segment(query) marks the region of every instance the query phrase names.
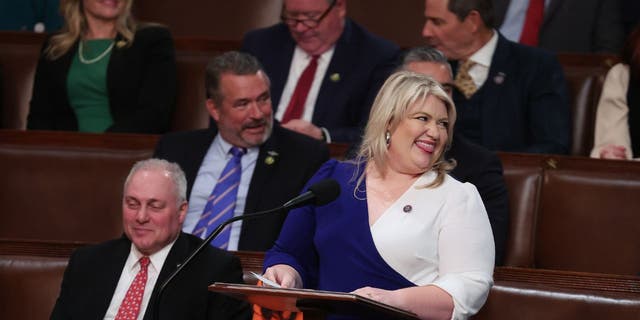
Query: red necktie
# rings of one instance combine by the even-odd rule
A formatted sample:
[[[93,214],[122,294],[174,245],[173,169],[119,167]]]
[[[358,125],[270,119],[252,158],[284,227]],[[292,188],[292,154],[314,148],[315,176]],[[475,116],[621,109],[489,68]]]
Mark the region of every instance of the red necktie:
[[[130,286],[118,310],[115,320],[136,320],[138,316],[147,280],[147,271],[150,261],[149,257],[146,256],[139,259],[140,269]]]
[[[539,30],[543,20],[544,8],[544,0],[530,0],[528,9],[527,9],[525,21],[520,39],[520,43],[532,46],[537,46],[538,40]]]
[[[287,108],[281,121],[284,124],[293,119],[298,119],[302,116],[307,97],[316,72],[318,56],[312,56],[311,60],[302,73],[299,79]]]

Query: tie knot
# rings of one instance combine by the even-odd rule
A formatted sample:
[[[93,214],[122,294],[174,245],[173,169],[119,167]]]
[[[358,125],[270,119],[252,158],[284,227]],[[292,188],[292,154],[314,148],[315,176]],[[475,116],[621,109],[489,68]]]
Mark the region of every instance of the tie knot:
[[[464,60],[460,65],[458,73],[459,72],[464,72],[464,73],[468,72],[470,68],[474,66],[477,63],[471,60]]]
[[[234,156],[232,157],[238,158],[242,157],[246,152],[246,149],[237,147],[232,147],[229,152]]]
[[[143,270],[147,268],[150,263],[150,258],[147,256],[143,256],[145,257],[140,258],[139,262],[140,264],[141,270]]]

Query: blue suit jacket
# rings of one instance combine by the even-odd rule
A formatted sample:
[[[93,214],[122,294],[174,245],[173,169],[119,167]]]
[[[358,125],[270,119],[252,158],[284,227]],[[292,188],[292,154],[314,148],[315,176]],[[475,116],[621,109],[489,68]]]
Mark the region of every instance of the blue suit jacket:
[[[399,51],[399,46],[372,34],[351,20],[346,19],[344,31],[336,43],[334,53],[321,85],[313,114],[312,124],[329,129],[332,140],[338,142],[357,142],[368,119],[370,108],[380,87],[394,68]],[[249,32],[245,35],[241,49],[257,57],[264,67],[271,80],[272,105],[277,109],[288,76],[293,54],[296,44],[286,25],[281,23],[270,27]],[[339,81],[331,80],[334,74],[339,74]]]
[[[467,99],[458,91],[454,89],[454,100],[457,108],[459,120],[456,124],[456,132],[462,132],[464,136],[491,150],[500,151],[538,153],[565,154],[569,151],[571,126],[570,119],[570,111],[566,84],[562,69],[555,55],[543,50],[514,43],[499,35],[497,46],[493,56],[487,80],[471,98]],[[479,112],[479,122],[468,118],[472,112]],[[456,70],[457,64],[453,63]]]

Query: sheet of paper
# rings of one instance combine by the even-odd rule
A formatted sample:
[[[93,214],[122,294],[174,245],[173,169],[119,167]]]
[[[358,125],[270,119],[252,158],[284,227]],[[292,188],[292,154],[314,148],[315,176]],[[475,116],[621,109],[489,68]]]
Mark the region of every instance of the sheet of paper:
[[[262,281],[265,286],[277,288],[281,288],[281,286],[275,282],[270,280],[265,277],[254,272],[251,272],[251,275],[257,279],[261,281]]]

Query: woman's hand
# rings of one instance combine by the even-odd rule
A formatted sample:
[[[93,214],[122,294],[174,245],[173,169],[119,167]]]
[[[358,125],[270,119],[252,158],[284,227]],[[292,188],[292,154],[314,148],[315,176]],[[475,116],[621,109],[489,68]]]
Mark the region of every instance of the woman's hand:
[[[302,288],[302,281],[300,276],[298,272],[292,267],[288,265],[282,264],[277,264],[279,265],[274,265],[266,269],[264,276],[268,279],[278,283],[281,287],[286,288]]]
[[[352,293],[383,303],[414,313],[421,319],[451,319],[454,306],[453,299],[447,292],[440,288],[432,285],[419,286],[400,289],[391,291],[370,287],[363,287],[352,292]]]
[[[351,292],[353,293],[373,300],[390,305],[394,306],[398,306],[398,304],[395,300],[396,298],[395,291],[391,291],[377,288],[369,287],[364,287]]]
[[[619,159],[623,160],[626,159],[626,149],[624,146],[614,145],[605,145],[600,151],[600,158],[605,159]]]

